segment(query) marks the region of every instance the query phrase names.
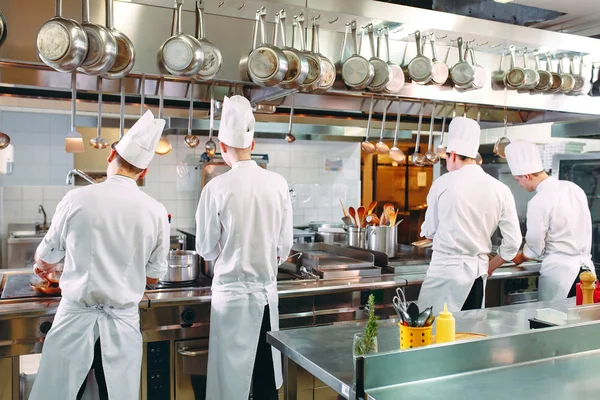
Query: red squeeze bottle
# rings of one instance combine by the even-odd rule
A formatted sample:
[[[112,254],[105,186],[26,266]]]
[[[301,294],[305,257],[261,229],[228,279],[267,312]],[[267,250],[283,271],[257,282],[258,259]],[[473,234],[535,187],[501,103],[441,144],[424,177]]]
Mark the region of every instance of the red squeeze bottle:
[[[596,288],[594,292],[594,303],[600,303],[600,285],[598,280],[596,283]]]
[[[583,295],[581,287],[581,283],[577,283],[576,286],[576,305],[578,306],[583,304]]]
[[[168,222],[171,223],[172,214],[169,213],[168,216]]]

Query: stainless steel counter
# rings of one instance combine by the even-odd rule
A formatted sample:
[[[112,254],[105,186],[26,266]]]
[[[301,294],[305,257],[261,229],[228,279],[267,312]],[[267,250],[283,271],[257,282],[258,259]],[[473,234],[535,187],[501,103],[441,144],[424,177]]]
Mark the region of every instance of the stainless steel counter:
[[[288,399],[296,399],[295,375],[298,365],[332,388],[345,398],[349,398],[353,380],[353,367],[352,342],[354,334],[364,331],[364,322],[352,322],[331,326],[307,328],[268,333],[268,342],[284,354],[285,391]],[[539,302],[454,313],[457,332],[468,332],[484,334],[491,336],[529,331],[528,319],[534,317],[538,308],[552,308],[565,312],[576,303],[574,298],[556,302]],[[381,353],[399,350],[399,330],[396,319],[379,321],[378,349]]]

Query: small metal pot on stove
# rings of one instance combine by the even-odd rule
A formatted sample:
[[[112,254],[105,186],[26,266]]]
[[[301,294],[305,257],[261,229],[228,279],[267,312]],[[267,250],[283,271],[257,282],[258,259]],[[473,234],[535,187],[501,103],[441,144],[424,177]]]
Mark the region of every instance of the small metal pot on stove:
[[[183,250],[176,250],[174,251],[170,251],[167,258],[168,264],[168,269],[166,275],[161,280],[161,282],[175,283],[195,281],[198,277],[198,269],[199,257],[195,251]]]

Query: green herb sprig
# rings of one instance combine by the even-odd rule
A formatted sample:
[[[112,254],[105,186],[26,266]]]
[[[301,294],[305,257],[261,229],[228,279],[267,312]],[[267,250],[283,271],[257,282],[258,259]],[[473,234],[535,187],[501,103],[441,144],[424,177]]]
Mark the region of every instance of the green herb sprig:
[[[363,355],[371,353],[375,350],[375,342],[378,332],[378,324],[377,322],[378,318],[375,314],[375,298],[373,294],[370,294],[368,300],[367,306],[366,308],[368,312],[368,321],[366,326],[364,335],[357,340],[354,351],[356,355]]]

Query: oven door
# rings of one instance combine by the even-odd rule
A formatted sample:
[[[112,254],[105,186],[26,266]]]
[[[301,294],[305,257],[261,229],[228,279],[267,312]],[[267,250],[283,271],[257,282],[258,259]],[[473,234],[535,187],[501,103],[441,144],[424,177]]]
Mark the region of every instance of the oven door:
[[[175,395],[177,399],[205,400],[206,396],[207,371],[208,359],[208,339],[198,339],[194,340],[179,341],[175,343]]]

